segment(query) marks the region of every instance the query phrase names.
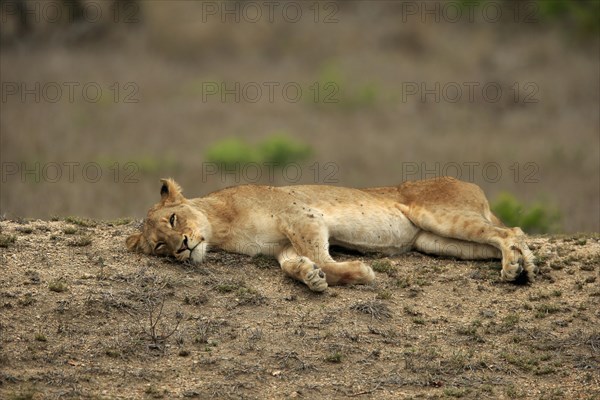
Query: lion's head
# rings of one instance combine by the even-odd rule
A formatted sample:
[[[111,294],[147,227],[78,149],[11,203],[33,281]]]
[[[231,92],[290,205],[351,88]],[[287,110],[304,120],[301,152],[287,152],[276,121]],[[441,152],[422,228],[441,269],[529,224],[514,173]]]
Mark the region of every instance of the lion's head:
[[[140,232],[127,237],[126,243],[129,250],[150,254],[164,256],[173,256],[181,261],[189,259],[195,262],[202,262],[207,248],[207,239],[211,233],[209,223],[205,215],[197,209],[182,194],[180,186],[173,179],[162,179],[161,193],[161,200],[149,210]]]

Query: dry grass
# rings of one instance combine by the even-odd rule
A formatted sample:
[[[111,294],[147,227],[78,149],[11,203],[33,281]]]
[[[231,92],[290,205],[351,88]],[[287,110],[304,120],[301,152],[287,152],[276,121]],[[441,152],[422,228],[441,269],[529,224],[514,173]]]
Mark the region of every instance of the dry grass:
[[[127,253],[123,240],[136,226],[93,221],[93,227],[80,227],[93,241],[85,247],[71,247],[67,221],[28,221],[31,233],[20,232],[21,224],[11,221],[0,222],[2,234],[17,237],[13,243],[0,249],[4,269],[0,279],[0,397],[9,399],[46,397],[81,398],[188,398],[284,398],[288,397],[441,398],[523,398],[548,399],[571,398],[594,399],[600,395],[600,330],[600,292],[595,281],[600,273],[600,236],[530,238],[530,242],[540,260],[541,275],[533,285],[520,286],[499,282],[497,262],[464,262],[412,253],[384,259],[336,253],[338,259],[358,258],[382,270],[373,286],[331,287],[323,294],[310,293],[305,286],[285,277],[277,266],[267,266],[272,260],[219,252],[209,253],[205,265],[191,266],[169,260]],[[567,256],[571,259],[559,271],[550,267]],[[388,274],[390,264],[394,266],[395,274]]]
[[[367,314],[376,319],[389,318],[391,317],[391,313],[388,306],[384,303],[379,301],[368,301],[366,302],[360,302],[353,304],[350,308],[361,313]]]
[[[14,235],[12,235],[0,234],[0,247],[6,248],[13,244],[16,240],[16,236]]]

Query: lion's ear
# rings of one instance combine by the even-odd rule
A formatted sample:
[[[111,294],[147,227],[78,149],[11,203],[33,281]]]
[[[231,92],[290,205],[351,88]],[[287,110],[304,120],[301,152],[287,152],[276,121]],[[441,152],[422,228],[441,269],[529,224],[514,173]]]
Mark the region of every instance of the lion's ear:
[[[161,179],[161,183],[162,183],[160,192],[161,196],[161,203],[175,203],[182,202],[184,199],[181,188],[173,179],[169,178],[165,179]]]
[[[142,252],[144,251],[144,247],[142,244],[144,239],[143,238],[141,233],[136,233],[134,234],[129,236],[126,240],[126,244],[129,251],[136,252]]]

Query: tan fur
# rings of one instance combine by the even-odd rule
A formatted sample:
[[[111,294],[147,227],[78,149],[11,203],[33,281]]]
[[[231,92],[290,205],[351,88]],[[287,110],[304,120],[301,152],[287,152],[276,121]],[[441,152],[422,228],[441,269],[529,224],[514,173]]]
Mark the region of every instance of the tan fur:
[[[186,199],[173,179],[162,179],[161,201],[149,210],[141,232],[127,238],[127,248],[147,254],[170,255],[182,260],[202,261],[209,246],[249,255],[264,254],[276,257],[286,274],[306,284],[314,291],[324,291],[328,285],[371,282],[375,277],[372,269],[360,261],[336,262],[329,254],[329,245],[334,244],[364,252],[373,251],[389,254],[398,254],[413,249],[431,254],[468,259],[502,258],[501,276],[506,280],[515,280],[524,269],[531,281],[535,276],[536,270],[531,253],[524,241],[525,237],[520,228],[507,228],[491,213],[487,199],[478,186],[451,178],[437,178],[390,187],[359,189],[312,185],[279,187],[246,185],[221,190],[202,198]]]

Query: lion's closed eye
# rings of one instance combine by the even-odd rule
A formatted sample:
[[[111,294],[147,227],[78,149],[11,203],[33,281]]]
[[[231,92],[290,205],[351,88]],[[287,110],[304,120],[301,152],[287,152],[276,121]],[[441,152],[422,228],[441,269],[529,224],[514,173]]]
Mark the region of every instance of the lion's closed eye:
[[[173,213],[170,217],[169,221],[172,228],[174,228],[176,221],[176,214]]]
[[[161,250],[165,247],[165,243],[163,242],[158,242],[155,247],[154,250],[156,252],[157,252]]]

